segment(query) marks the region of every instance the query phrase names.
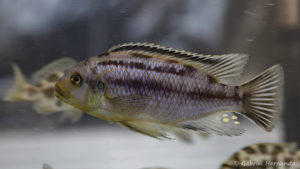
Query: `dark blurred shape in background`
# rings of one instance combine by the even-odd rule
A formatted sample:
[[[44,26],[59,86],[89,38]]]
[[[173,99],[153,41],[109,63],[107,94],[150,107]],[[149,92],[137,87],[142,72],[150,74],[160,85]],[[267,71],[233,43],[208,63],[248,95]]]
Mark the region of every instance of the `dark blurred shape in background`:
[[[10,63],[18,63],[24,72],[28,76],[48,63],[58,58],[68,56],[80,60],[104,52],[112,45],[125,42],[151,42],[168,46],[205,54],[238,53],[246,53],[250,55],[250,61],[246,68],[245,79],[259,73],[274,64],[283,64],[286,79],[285,90],[285,100],[283,114],[287,141],[300,141],[299,106],[300,91],[299,87],[300,83],[299,75],[300,71],[300,2],[296,0],[246,0],[242,1],[206,0],[150,0],[129,0],[125,1],[117,0],[108,0],[94,1],[32,0],[28,1],[18,0],[13,1],[3,0],[0,3],[0,75],[1,81],[5,82],[12,74]],[[5,128],[33,126],[38,127],[55,125],[45,117],[41,117],[35,114],[28,104],[21,104],[20,108],[16,109],[15,103],[8,103],[1,101],[0,127]],[[78,125],[98,124],[100,121],[85,115]],[[5,91],[8,84],[2,82],[1,93]]]

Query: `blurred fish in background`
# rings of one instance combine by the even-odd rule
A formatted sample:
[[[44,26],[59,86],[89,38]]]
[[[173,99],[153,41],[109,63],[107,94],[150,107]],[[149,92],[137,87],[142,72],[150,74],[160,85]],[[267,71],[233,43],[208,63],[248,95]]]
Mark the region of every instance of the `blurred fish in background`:
[[[63,76],[65,70],[73,66],[77,63],[74,59],[68,58],[63,58],[58,60],[57,60],[50,63],[32,75],[31,81],[33,84],[28,83],[20,69],[16,64],[12,64],[13,69],[15,78],[15,82],[5,95],[4,100],[13,102],[20,101],[28,101],[33,102],[33,106],[35,111],[40,114],[46,115],[50,115],[59,112],[63,112],[60,118],[60,122],[69,118],[73,123],[77,121],[81,118],[83,112],[73,107],[68,105],[57,99],[54,95],[54,87],[59,78]]]
[[[235,153],[226,161],[221,165],[220,169],[276,169],[300,169],[300,149],[297,150],[297,143],[260,143],[258,144],[254,144],[241,149]]]

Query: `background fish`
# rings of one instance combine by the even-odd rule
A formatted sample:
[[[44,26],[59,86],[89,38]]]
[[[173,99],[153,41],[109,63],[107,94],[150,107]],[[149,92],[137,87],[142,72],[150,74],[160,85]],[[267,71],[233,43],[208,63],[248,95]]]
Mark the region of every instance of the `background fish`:
[[[15,81],[13,85],[5,95],[4,100],[9,101],[29,101],[33,102],[34,108],[39,114],[48,115],[58,112],[62,112],[61,120],[69,119],[73,122],[79,120],[82,115],[82,111],[79,110],[69,105],[64,103],[57,99],[54,95],[54,87],[56,82],[59,78],[63,76],[64,71],[77,63],[76,61],[70,58],[62,58],[51,63],[47,65],[33,75],[31,80],[33,84],[27,83],[19,67],[15,64],[12,65],[15,77]]]
[[[256,144],[248,146],[242,149],[235,153],[225,162],[221,165],[220,169],[276,169],[300,169],[300,150],[296,150],[297,145],[294,143],[259,143],[261,144]]]
[[[273,66],[246,83],[237,86],[235,82],[241,73],[247,60],[247,56],[239,54],[218,55],[212,56],[193,53],[146,43],[129,43],[112,47],[107,53],[96,56],[81,62],[67,71],[63,77],[57,83],[55,87],[56,96],[63,101],[88,113],[93,116],[118,123],[135,131],[157,138],[168,138],[167,132],[182,131],[186,129],[229,136],[242,134],[244,130],[239,124],[237,113],[246,117],[267,131],[271,131],[274,126],[280,107],[281,92],[283,81],[283,72],[280,65]]]

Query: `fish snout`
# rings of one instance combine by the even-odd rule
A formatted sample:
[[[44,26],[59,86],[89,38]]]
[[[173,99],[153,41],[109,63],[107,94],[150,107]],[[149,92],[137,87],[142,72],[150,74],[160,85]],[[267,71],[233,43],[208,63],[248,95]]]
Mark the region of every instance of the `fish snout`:
[[[55,85],[55,96],[59,98],[59,99],[66,100],[68,99],[68,96],[64,91],[61,86],[61,84],[60,86],[57,82]]]

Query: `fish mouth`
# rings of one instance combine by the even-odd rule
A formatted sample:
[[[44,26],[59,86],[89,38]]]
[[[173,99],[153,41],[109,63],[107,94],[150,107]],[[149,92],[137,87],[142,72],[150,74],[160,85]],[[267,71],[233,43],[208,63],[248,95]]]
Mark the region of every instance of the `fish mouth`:
[[[62,100],[62,101],[66,102],[68,98],[68,97],[64,91],[57,85],[55,85],[55,96]]]

